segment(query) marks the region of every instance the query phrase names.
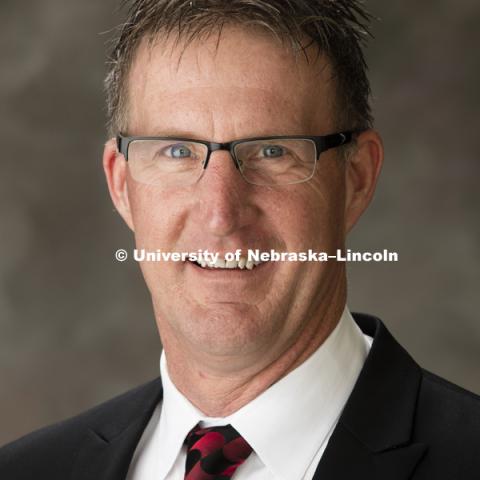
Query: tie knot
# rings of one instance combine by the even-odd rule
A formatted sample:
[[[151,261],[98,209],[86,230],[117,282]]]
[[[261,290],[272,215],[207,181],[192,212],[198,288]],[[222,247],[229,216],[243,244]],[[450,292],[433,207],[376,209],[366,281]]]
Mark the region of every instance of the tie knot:
[[[252,448],[233,426],[229,425],[217,427],[202,428],[197,425],[189,433],[186,438],[187,452],[185,480],[224,479],[230,479],[237,468],[242,464],[252,451]]]

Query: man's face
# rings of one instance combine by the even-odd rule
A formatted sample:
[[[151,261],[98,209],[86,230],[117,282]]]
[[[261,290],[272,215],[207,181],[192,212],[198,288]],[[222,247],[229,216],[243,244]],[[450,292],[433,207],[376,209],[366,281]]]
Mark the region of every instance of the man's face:
[[[257,136],[282,135],[321,135],[335,132],[334,82],[329,64],[324,58],[308,64],[302,54],[297,58],[267,34],[235,28],[226,28],[218,45],[216,36],[194,43],[184,52],[160,41],[150,49],[144,42],[137,52],[129,77],[128,135],[175,136],[222,142]],[[126,208],[121,212],[134,231],[138,250],[171,252],[194,252],[200,249],[221,253],[252,249],[283,252],[328,251],[343,247],[345,232],[345,167],[337,151],[331,150],[321,155],[314,177],[306,183],[271,187],[246,184],[227,151],[213,152],[206,172],[197,183],[183,187],[153,186],[139,183],[131,177],[123,159],[117,158],[117,177],[126,181]],[[268,262],[249,270],[205,269],[188,262],[142,262],[141,267],[152,297],[159,328],[165,347],[174,343],[188,349],[226,355],[286,350],[306,328],[321,321],[321,312],[344,277],[343,265],[335,262]]]

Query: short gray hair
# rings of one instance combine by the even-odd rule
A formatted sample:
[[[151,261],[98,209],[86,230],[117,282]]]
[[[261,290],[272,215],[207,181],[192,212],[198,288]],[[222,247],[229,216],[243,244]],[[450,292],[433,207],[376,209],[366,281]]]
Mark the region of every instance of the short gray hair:
[[[369,129],[373,122],[370,105],[370,84],[366,73],[367,67],[362,47],[370,35],[369,24],[372,18],[360,0],[125,0],[121,3],[127,10],[127,21],[119,27],[120,33],[113,43],[108,62],[109,69],[105,81],[107,104],[107,118],[109,134],[113,136],[127,127],[128,75],[137,49],[143,37],[152,41],[160,34],[164,34],[167,38],[173,35],[186,46],[203,35],[220,34],[225,25],[255,26],[271,32],[281,40],[290,44],[294,52],[302,51],[306,54],[306,49],[311,45],[316,45],[319,52],[326,54],[332,65],[336,80],[338,121],[341,128],[358,129]],[[309,39],[308,45],[304,45],[305,38]]]

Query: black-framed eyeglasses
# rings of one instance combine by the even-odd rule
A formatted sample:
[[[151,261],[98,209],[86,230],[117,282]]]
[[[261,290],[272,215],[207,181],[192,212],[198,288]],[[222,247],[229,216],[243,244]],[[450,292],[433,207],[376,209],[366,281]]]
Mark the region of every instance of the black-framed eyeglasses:
[[[117,135],[117,148],[128,162],[132,178],[141,183],[162,186],[186,186],[197,182],[203,174],[208,165],[212,152],[223,150],[229,151],[235,166],[247,182],[254,185],[283,185],[301,183],[309,180],[314,174],[317,162],[322,152],[350,143],[355,132],[347,131],[323,136],[272,136],[241,139],[224,143],[218,143],[202,140],[185,138]]]

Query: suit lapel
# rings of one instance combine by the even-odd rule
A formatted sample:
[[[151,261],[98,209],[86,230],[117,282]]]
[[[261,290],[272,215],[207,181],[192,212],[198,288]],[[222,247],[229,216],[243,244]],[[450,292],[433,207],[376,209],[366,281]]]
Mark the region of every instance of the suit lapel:
[[[409,355],[393,338],[379,320],[369,316],[353,315],[363,332],[375,338],[364,366],[336,427],[314,476],[314,480],[349,480],[353,478],[360,480],[406,480],[410,478],[427,449],[426,445],[412,442],[412,434],[417,396],[421,378],[421,370]]]
[[[378,453],[372,452],[347,429],[343,425],[339,424],[331,438],[330,442],[312,480],[349,480],[353,479],[360,480],[408,480],[427,449],[424,444],[415,443]]]
[[[116,405],[111,406],[107,409],[100,408],[94,417],[96,419],[87,430],[83,443],[79,451],[72,469],[71,480],[89,480],[93,479],[112,480],[122,480],[126,478],[131,460],[140,439],[156,406],[162,397],[162,390],[160,378],[148,384],[115,400]]]

